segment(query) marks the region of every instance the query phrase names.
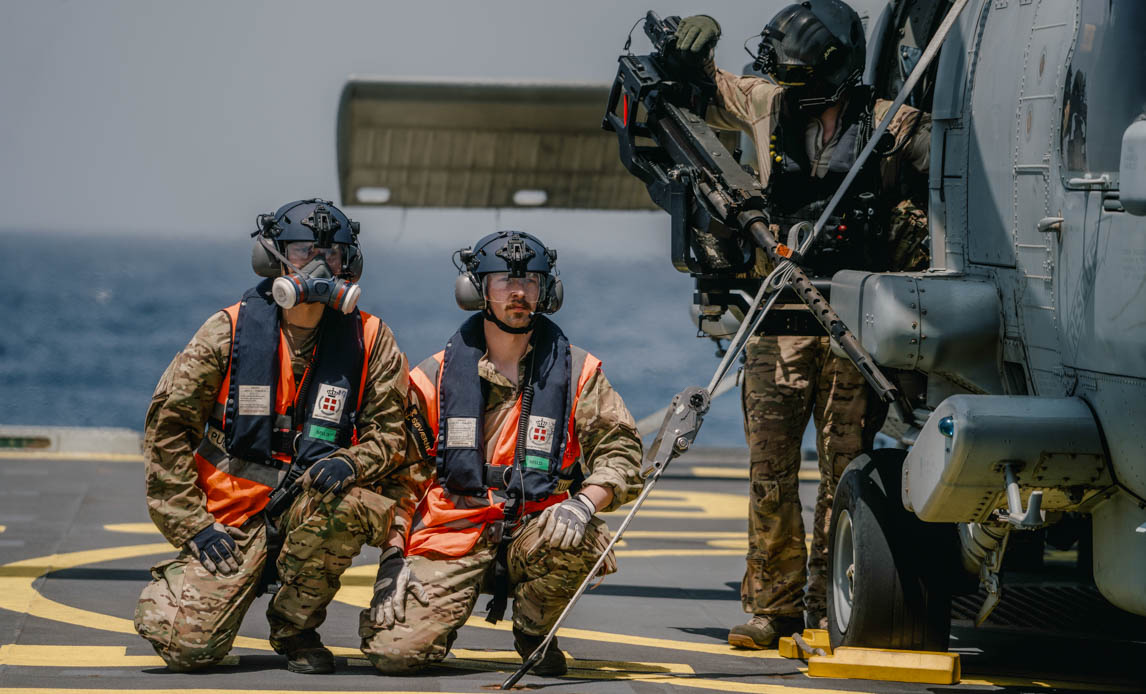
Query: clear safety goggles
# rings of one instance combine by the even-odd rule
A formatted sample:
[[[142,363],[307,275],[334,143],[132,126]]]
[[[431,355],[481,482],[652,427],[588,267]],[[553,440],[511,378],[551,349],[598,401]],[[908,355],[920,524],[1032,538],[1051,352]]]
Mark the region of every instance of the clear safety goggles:
[[[486,275],[486,294],[488,299],[495,302],[503,303],[508,301],[516,295],[531,303],[538,301],[540,295],[541,279],[540,273],[532,272],[525,273],[523,277],[511,278],[508,272],[497,272]]]
[[[304,266],[316,257],[322,256],[324,260],[334,274],[339,273],[348,254],[347,244],[333,244],[328,248],[320,248],[315,246],[314,242],[308,241],[295,241],[286,243],[285,254],[292,264],[300,268]]]

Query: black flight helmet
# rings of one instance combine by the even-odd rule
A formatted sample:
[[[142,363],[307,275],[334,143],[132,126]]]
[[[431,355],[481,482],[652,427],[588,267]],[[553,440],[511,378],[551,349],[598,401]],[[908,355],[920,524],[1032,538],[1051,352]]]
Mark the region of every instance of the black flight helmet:
[[[252,266],[257,275],[268,277],[276,277],[282,274],[281,261],[263,245],[272,242],[279,255],[285,252],[287,243],[295,241],[311,241],[319,248],[330,248],[335,245],[341,246],[343,253],[342,277],[356,283],[361,275],[363,267],[363,256],[358,243],[359,223],[350,219],[330,201],[314,198],[287,203],[272,214],[261,214],[257,216],[257,230],[251,235],[258,236],[252,254]]]
[[[866,46],[862,22],[855,10],[840,0],[807,0],[781,9],[763,29],[754,68],[770,75],[781,85],[787,88],[802,109],[813,109],[825,107],[840,100],[848,88],[859,83],[864,70]]]
[[[557,251],[548,248],[536,237],[525,232],[515,231],[498,231],[483,237],[472,247],[458,250],[455,254],[455,266],[460,270],[455,285],[455,297],[460,309],[474,311],[486,309],[483,275],[496,272],[508,272],[511,277],[521,277],[530,272],[536,272],[542,276],[541,289],[537,309],[537,313],[555,313],[563,302],[563,288],[556,266]]]

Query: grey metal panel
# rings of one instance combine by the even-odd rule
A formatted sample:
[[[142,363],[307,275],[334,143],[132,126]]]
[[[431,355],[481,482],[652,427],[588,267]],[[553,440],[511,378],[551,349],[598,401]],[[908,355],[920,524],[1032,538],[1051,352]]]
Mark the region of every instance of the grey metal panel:
[[[1134,379],[1079,369],[1069,387],[1090,402],[1103,429],[1116,477],[1124,486],[1140,497],[1146,499],[1146,437],[1143,433],[1143,414],[1146,410],[1146,379]],[[1145,544],[1146,538],[1141,538]]]
[[[1026,37],[1014,124],[1014,202],[1013,235],[1018,273],[1015,279],[1024,337],[1030,351],[1032,368],[1053,371],[1061,368],[1060,333],[1063,323],[1056,285],[1063,280],[1057,264],[1059,256],[1057,232],[1039,230],[1039,221],[1052,216],[1052,188],[1060,187],[1054,172],[1061,118],[1062,85],[1069,46],[1074,32],[1074,3],[1043,1],[1032,6],[1034,15],[1027,20],[1032,27]]]
[[[1111,484],[1100,436],[1091,411],[1081,399],[1018,396],[954,395],[940,403],[922,428],[904,464],[902,493],[904,505],[929,522],[984,522],[994,509],[1004,505],[1004,478],[1000,462],[1019,464],[1018,481],[1025,497],[1033,490],[1053,491],[1066,487],[1101,489]],[[1065,494],[1045,494],[1043,508],[1069,508],[1073,503]],[[938,423],[948,416],[953,422],[953,435],[947,436],[939,432]]]
[[[1146,615],[1146,592],[1143,588],[1143,578],[1146,574],[1146,539],[1136,529],[1146,524],[1146,512],[1133,498],[1125,494],[1117,494],[1094,510],[1093,517],[1094,577],[1096,586],[1106,599],[1120,608],[1139,615]]]
[[[1146,255],[1146,222],[1125,212],[1102,212],[1095,227],[1088,227],[1078,249],[1084,269],[1072,311],[1066,320],[1070,338],[1076,346],[1076,357],[1072,362],[1073,366],[1139,378],[1146,378]]]
[[[881,366],[915,370],[939,375],[975,392],[1002,393],[1000,373],[1001,335],[1001,312],[997,291],[993,283],[973,278],[921,273],[866,273],[855,271],[841,271],[832,280],[832,301],[845,323],[853,327],[864,347]]]
[[[992,69],[988,75],[979,74],[984,66],[1021,65],[1033,6],[1002,3],[992,5],[977,45],[979,53],[976,63],[970,99],[972,117],[968,155],[968,257],[971,262],[1012,268],[1015,263],[1011,233],[1015,203],[1012,190],[1013,168],[1011,159],[999,154],[1015,150],[1015,103],[1021,84],[1022,73],[1018,70]]]
[[[1124,132],[1121,151],[1119,176],[1120,202],[1127,212],[1136,215],[1146,215],[1146,121],[1137,121],[1129,126]]]
[[[933,96],[932,114],[933,120],[957,119],[962,116],[965,99],[965,90],[969,74],[967,70],[968,52],[976,37],[979,25],[989,5],[989,0],[982,0],[977,11],[964,11],[953,28],[937,60],[936,86]]]
[[[547,194],[546,207],[593,209],[655,209],[643,184],[620,165],[615,135],[600,130],[610,85],[491,82],[448,82],[388,80],[352,80],[344,87],[338,120],[338,151],[341,194],[344,204],[371,204],[357,197],[360,188],[388,188],[386,205],[418,207],[511,207],[518,190],[542,190]]]

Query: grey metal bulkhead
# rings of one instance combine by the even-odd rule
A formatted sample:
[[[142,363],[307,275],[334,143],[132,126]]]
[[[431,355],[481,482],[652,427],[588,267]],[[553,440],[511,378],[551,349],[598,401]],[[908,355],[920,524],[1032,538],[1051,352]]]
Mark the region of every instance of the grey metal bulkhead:
[[[832,304],[846,324],[858,334],[864,347],[881,366],[939,374],[975,393],[1002,393],[1001,350],[1002,316],[998,291],[994,284],[985,279],[924,273],[875,273],[846,270],[838,273],[832,279]]]

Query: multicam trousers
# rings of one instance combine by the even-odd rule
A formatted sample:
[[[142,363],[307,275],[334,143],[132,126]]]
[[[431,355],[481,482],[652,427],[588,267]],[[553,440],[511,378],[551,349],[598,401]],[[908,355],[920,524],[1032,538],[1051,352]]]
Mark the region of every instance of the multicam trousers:
[[[255,516],[238,529],[230,529],[242,559],[239,571],[231,576],[211,574],[187,548],[175,558],[160,562],[151,569],[153,580],[143,590],[135,613],[135,627],[138,633],[151,643],[172,671],[189,671],[217,663],[229,652],[244,616],[252,603],[266,557],[266,529],[261,517]]]
[[[826,610],[827,536],[835,486],[846,465],[863,450],[869,449],[886,411],[871,395],[862,376],[849,361],[831,354],[828,337],[783,336],[775,337],[753,337],[748,343],[742,399],[746,436],[750,451],[750,499],[747,566],[740,591],[744,611],[755,614],[798,615],[805,609],[818,617]],[[821,479],[816,494],[810,562],[798,489],[801,436],[810,415],[814,418]]]
[[[286,516],[284,544],[277,563],[281,587],[268,607],[267,615],[270,626],[270,642],[276,649],[282,640],[306,630],[316,628],[324,622],[327,607],[341,586],[340,578],[364,544],[380,546],[387,537],[394,514],[394,501],[372,491],[356,487],[330,503],[322,503],[314,495],[304,494],[292,505]]]
[[[483,538],[463,557],[449,557],[416,555],[410,558],[412,573],[428,591],[429,603],[426,607],[412,598],[407,599],[405,621],[386,630],[371,620],[371,609],[364,610],[359,617],[363,651],[377,668],[384,673],[404,673],[416,670],[444,659],[460,628],[472,613],[480,593],[490,592],[496,546]],[[513,627],[530,635],[542,635],[548,632],[609,541],[609,532],[604,520],[593,518],[579,547],[563,551],[539,545],[539,522],[535,518],[528,521],[507,550],[509,579],[513,589]],[[615,562],[607,561],[601,573],[615,572]]]
[[[152,569],[153,581],[144,588],[136,610],[135,625],[141,636],[150,641],[171,670],[188,671],[218,663],[229,651],[253,599],[267,556],[267,530],[261,516],[255,516],[239,529],[230,529],[243,559],[239,571],[228,577],[207,572],[195,555],[184,549],[177,558],[161,562]],[[272,646],[287,637],[323,623],[325,609],[340,586],[340,577],[365,542],[378,543],[387,535],[393,515],[393,501],[365,489],[355,488],[326,505],[305,493],[298,498],[284,517],[285,542],[277,563],[283,585],[268,608]]]

